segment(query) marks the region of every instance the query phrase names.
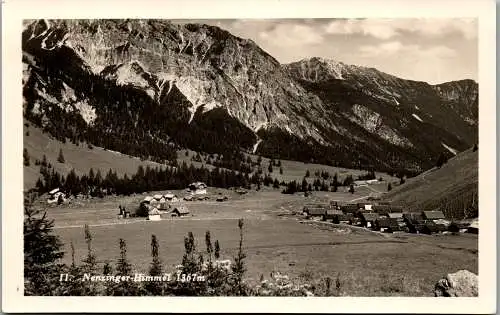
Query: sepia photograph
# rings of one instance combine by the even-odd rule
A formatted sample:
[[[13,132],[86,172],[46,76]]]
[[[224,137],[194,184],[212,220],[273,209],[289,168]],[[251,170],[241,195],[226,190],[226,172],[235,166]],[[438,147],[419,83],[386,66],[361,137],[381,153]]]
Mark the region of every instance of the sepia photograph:
[[[238,297],[243,300],[264,297],[301,297],[310,304],[320,297],[325,305],[347,298],[399,297],[435,299],[436,303],[449,303],[459,298],[492,298],[480,294],[486,272],[495,267],[495,155],[495,102],[486,91],[496,83],[481,81],[480,14],[445,16],[310,16],[214,17],[203,15],[155,17],[128,15],[102,17],[19,15],[20,33],[9,33],[9,37],[17,37],[17,80],[13,86],[15,115],[5,119],[19,121],[4,137],[15,138],[19,181],[14,197],[20,196],[19,209],[11,209],[19,223],[16,245],[21,243],[16,293],[22,297],[108,297],[111,304],[116,297]],[[489,253],[480,251],[480,236],[493,247]],[[488,163],[490,180],[479,174],[480,164]],[[480,106],[487,114],[480,124]],[[479,268],[483,261],[490,260],[486,268]],[[492,139],[482,137],[484,128]]]

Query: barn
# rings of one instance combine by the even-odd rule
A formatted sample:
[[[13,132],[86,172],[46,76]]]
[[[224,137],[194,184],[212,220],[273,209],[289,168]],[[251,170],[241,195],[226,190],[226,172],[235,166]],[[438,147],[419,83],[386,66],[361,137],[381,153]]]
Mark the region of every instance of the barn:
[[[190,213],[187,207],[183,205],[181,205],[179,206],[174,208],[171,213],[172,216],[176,216],[180,217],[182,216],[186,216]]]

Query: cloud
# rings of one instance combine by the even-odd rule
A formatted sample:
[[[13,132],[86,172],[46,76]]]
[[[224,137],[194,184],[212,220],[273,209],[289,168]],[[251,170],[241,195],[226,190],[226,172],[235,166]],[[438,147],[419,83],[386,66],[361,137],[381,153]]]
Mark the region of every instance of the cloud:
[[[415,19],[404,18],[394,19],[377,19],[372,18],[368,19],[346,19],[334,20],[325,26],[324,31],[329,34],[355,35],[356,34],[375,37],[375,38],[387,40],[397,36],[404,36],[406,32],[416,33],[423,36],[444,37],[454,34],[459,34],[467,39],[472,39],[477,38],[477,21],[474,19],[462,19],[458,18],[448,19],[439,18]]]
[[[323,43],[324,38],[318,30],[311,26],[300,24],[281,23],[276,25],[270,30],[261,31],[258,35],[260,39],[268,42],[272,42],[276,45],[288,47],[307,45],[311,45]]]
[[[424,57],[451,58],[457,56],[457,52],[449,47],[441,45],[437,46],[427,47],[423,47],[419,45],[415,44],[405,45],[398,41],[391,41],[389,42],[383,42],[379,44],[375,45],[364,45],[359,47],[359,52],[363,57],[378,56],[385,56],[406,54],[407,55],[413,55],[420,58]]]

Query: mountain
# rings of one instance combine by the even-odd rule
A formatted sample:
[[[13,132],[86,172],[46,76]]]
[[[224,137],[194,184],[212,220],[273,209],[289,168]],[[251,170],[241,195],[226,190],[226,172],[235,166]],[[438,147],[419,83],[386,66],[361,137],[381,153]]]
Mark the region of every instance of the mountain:
[[[163,20],[39,20],[25,22],[22,38],[23,60],[23,93],[25,118],[62,141],[68,138],[73,142],[86,141],[105,148],[162,162],[175,159],[175,153],[179,146],[210,153],[232,154],[241,150],[276,158],[291,159],[355,168],[376,168],[380,170],[402,170],[419,171],[429,167],[442,150],[463,150],[477,139],[477,85],[473,81],[467,88],[460,82],[436,86],[400,79],[372,69],[349,66],[316,58],[284,66],[250,40],[239,38],[217,27],[198,24],[176,24]]]
[[[395,203],[402,204],[409,208],[417,211],[422,210],[432,210],[436,209],[462,211],[466,208],[477,208],[478,200],[478,152],[469,149],[458,154],[452,158],[440,168],[435,167],[413,178],[409,178],[404,184],[396,187],[384,195],[384,199],[390,200]]]
[[[329,114],[336,117],[338,127],[346,130],[368,144],[380,143],[381,139],[401,148],[406,148],[405,154],[415,154],[426,165],[434,163],[436,156],[444,148],[454,154],[467,148],[478,141],[478,84],[472,80],[464,80],[435,85],[431,85],[424,82],[405,80],[382,72],[376,69],[356,66],[319,58],[312,58],[293,63],[284,66],[307,91],[317,94],[324,103]]]

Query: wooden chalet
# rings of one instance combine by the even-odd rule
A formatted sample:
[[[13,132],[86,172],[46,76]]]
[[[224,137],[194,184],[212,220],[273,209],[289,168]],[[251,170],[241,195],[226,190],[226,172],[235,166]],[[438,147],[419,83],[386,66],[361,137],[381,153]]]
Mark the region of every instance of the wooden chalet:
[[[380,216],[376,213],[370,212],[362,212],[359,217],[360,217],[362,226],[370,228],[373,227],[376,221],[379,217]]]

